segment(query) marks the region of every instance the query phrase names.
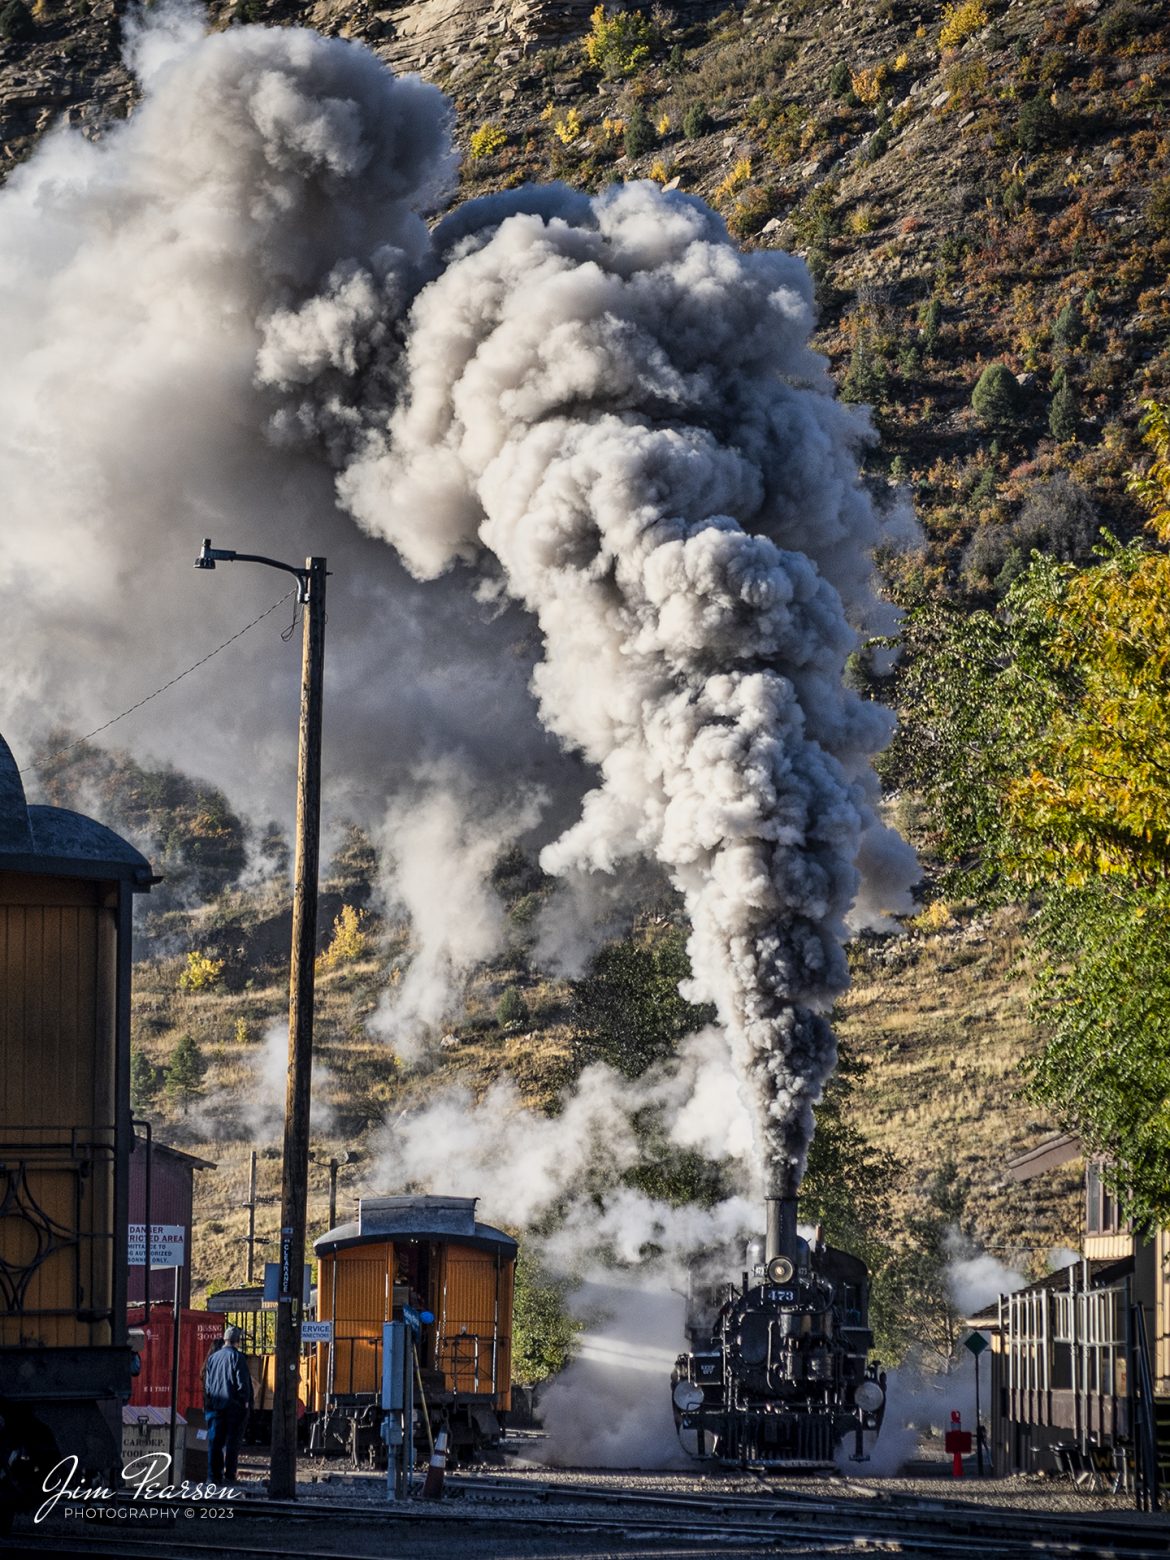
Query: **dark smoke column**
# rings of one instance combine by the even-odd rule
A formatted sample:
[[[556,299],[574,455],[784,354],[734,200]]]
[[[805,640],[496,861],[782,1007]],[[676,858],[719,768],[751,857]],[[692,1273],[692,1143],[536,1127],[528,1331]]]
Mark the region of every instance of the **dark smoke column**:
[[[418,577],[437,576],[458,560],[479,560],[495,588],[523,603],[539,621],[545,652],[532,680],[545,726],[596,766],[599,780],[574,824],[542,856],[549,872],[615,872],[632,857],[657,858],[685,897],[691,924],[692,998],[715,1001],[741,1076],[752,1083],[765,1182],[777,1196],[796,1190],[812,1133],[812,1107],[836,1059],[833,1033],[822,1015],[846,984],[845,916],[905,908],[914,865],[908,849],[878,822],[871,758],[888,740],[892,717],[845,687],[845,662],[862,634],[891,626],[872,589],[872,555],[884,523],[857,479],[859,451],[870,435],[864,416],[835,402],[823,359],[811,352],[812,288],[803,264],[779,252],[738,253],[717,216],[700,202],[641,183],[591,199],[560,188],[521,191],[468,204],[437,230],[441,274],[418,294],[407,323],[403,401],[339,479],[340,496],[367,528],[389,539]]]

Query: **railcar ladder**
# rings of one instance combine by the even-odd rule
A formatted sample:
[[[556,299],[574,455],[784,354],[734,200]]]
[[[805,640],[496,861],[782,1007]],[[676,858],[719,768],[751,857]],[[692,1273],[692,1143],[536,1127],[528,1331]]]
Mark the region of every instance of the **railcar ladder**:
[[[1163,1406],[1158,1403],[1153,1394],[1148,1341],[1144,1309],[1140,1303],[1131,1307],[1135,1387],[1133,1432],[1136,1455],[1136,1496],[1139,1509],[1156,1511],[1160,1509],[1159,1494],[1160,1480],[1159,1411]]]

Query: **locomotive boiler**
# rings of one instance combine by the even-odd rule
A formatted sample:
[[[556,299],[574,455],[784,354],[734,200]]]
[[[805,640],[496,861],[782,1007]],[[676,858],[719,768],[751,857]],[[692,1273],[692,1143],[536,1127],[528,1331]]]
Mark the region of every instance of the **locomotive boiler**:
[[[741,1466],[816,1467],[833,1465],[838,1455],[865,1461],[880,1427],[885,1401],[885,1379],[870,1355],[868,1270],[859,1257],[824,1244],[818,1234],[811,1243],[798,1235],[795,1198],[778,1197],[767,1200],[767,1236],[749,1243],[742,1281],[699,1296],[694,1319],[688,1321],[691,1350],[678,1356],[672,1377],[673,1414],[682,1444],[691,1454]]]

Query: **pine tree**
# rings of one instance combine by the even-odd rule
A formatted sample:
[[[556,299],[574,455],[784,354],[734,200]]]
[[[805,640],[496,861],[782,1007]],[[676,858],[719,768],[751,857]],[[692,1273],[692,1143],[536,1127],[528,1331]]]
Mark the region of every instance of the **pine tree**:
[[[1068,378],[1063,378],[1056,388],[1050,404],[1048,424],[1051,436],[1059,442],[1063,443],[1075,438],[1078,424],[1076,398]]]
[[[641,103],[635,102],[627,117],[624,135],[624,151],[626,156],[632,159],[639,157],[650,151],[656,143],[655,131]]]
[[[159,1085],[159,1080],[156,1070],[143,1051],[134,1048],[131,1053],[130,1078],[131,1103],[135,1110],[145,1111],[157,1096]]]
[[[995,362],[985,368],[972,392],[971,403],[979,422],[989,429],[1005,429],[1017,421],[1019,413],[1019,386],[1013,374],[1003,363]]]
[[[193,1101],[203,1094],[202,1080],[207,1067],[202,1054],[194,1039],[188,1032],[179,1039],[166,1074],[166,1091],[169,1098],[177,1105],[184,1117]]]

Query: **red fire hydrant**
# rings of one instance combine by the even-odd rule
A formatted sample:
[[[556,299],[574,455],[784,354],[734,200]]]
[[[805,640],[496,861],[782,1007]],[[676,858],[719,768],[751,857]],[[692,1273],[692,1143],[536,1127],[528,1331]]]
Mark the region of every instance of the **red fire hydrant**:
[[[959,1410],[951,1411],[951,1428],[945,1436],[945,1450],[953,1455],[952,1473],[954,1478],[963,1478],[963,1457],[970,1454],[972,1449],[972,1433],[961,1429],[961,1416]]]

